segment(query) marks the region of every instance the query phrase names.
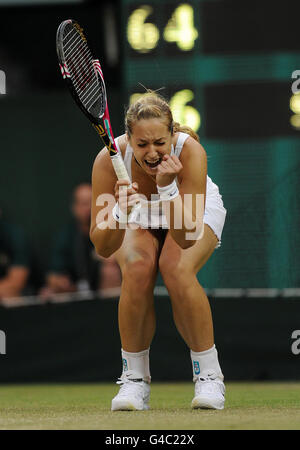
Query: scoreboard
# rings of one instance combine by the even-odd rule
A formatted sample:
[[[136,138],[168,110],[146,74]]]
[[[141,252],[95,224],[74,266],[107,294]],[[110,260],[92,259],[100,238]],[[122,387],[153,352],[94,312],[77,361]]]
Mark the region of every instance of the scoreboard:
[[[291,264],[299,248],[295,241],[300,223],[299,167],[300,159],[300,48],[299,30],[300,1],[232,0],[122,0],[123,89],[125,105],[148,88],[156,90],[169,99],[175,120],[193,127],[198,133],[208,156],[208,174],[219,187],[228,213],[222,237],[221,252],[200,271],[199,279],[205,288],[277,288],[298,286],[299,280],[299,264]]]
[[[175,5],[171,3],[160,4],[154,2],[150,4],[132,4],[129,11],[127,26],[128,59],[129,57],[127,68],[128,86],[130,90],[130,100],[134,99],[137,94],[136,87],[140,87],[139,91],[145,90],[137,83],[142,83],[145,87],[153,89],[162,89],[161,93],[169,98],[175,121],[182,123],[189,123],[193,129],[198,130],[201,125],[201,85],[194,80],[192,76],[194,56],[199,47],[199,26],[193,5],[186,3]]]
[[[145,87],[151,89],[161,89],[161,94],[169,99],[175,120],[181,123],[189,123],[193,129],[198,130],[201,125],[201,84],[196,82],[193,75],[193,65],[194,57],[200,50],[199,25],[194,5],[188,3],[174,4],[174,2],[157,2],[153,1],[147,3],[127,2],[127,8],[123,17],[127,17],[126,28],[125,68],[125,85],[129,95],[129,101],[135,99],[137,95],[145,91]]]
[[[286,135],[300,135],[300,114],[299,97],[291,89],[293,72],[300,67],[300,41],[297,36],[299,14],[296,9],[284,8],[282,2],[269,8],[263,0],[249,2],[246,15],[244,2],[233,2],[222,0],[192,0],[188,1],[148,0],[122,0],[123,31],[123,76],[124,102],[128,104],[144,92],[146,88],[156,90],[169,99],[175,120],[190,126],[202,136],[216,138],[255,138]]]

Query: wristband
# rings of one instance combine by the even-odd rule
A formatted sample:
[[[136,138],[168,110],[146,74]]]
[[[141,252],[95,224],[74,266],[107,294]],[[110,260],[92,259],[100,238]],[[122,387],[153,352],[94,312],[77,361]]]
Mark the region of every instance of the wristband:
[[[175,198],[179,195],[179,191],[175,180],[175,178],[172,183],[166,186],[162,187],[161,187],[157,185],[157,190],[160,196],[160,200],[165,201],[173,200]]]
[[[128,218],[127,214],[124,214],[120,208],[118,202],[117,202],[112,210],[112,214],[115,220],[120,223],[123,224],[127,224],[128,222]]]

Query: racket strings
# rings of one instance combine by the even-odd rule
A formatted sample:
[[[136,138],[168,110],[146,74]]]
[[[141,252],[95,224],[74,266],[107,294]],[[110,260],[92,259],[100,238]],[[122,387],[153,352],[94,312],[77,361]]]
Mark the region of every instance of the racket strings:
[[[74,47],[76,51],[76,47],[75,46],[79,43],[81,39],[79,35],[78,34],[76,35],[71,37],[70,41],[65,45],[64,49],[65,57],[69,57],[74,49]],[[65,42],[66,38],[66,36],[64,39]]]
[[[91,77],[89,73],[84,76],[80,75],[78,78],[75,73],[74,77],[76,81],[73,82],[73,85],[77,92],[80,99],[83,104],[87,109],[99,99],[100,94],[94,95],[99,90],[98,81],[96,77],[91,83]],[[71,68],[71,77],[73,72]]]
[[[85,37],[77,23],[72,21],[66,21],[61,24],[61,33],[58,41],[60,46],[64,66],[64,70],[68,73],[68,77],[75,95],[82,106],[88,112],[95,118],[101,118],[104,114],[107,106],[106,91],[101,68],[99,69],[93,57]],[[101,65],[98,60],[99,67]]]
[[[67,65],[70,66],[75,78],[74,83],[74,87],[81,92],[83,92],[87,86],[89,82],[96,82],[97,80],[95,73],[91,67],[91,63],[84,60],[84,56],[75,56],[73,59],[67,58]]]
[[[87,108],[87,109],[94,104],[94,102],[98,100],[100,97],[101,96],[99,92],[98,93],[98,94],[95,98],[94,95],[95,90],[98,90],[99,88],[98,84],[94,84],[81,99]],[[84,99],[83,97],[87,95],[88,93],[88,96]]]
[[[99,92],[99,82],[93,64],[93,57],[86,43],[82,41],[81,35],[73,28],[63,37],[64,52],[67,64],[73,83],[73,85],[78,94],[80,99],[84,106],[88,109],[98,101],[101,96]]]
[[[83,48],[83,46],[79,44],[74,51],[72,55],[66,56],[67,65],[69,65],[74,75],[76,85],[79,85],[81,81],[89,81],[94,75],[94,81],[96,78],[95,74],[91,65],[92,63],[92,57],[89,53],[89,48]]]
[[[90,63],[93,59],[88,47],[81,42],[77,44],[77,45],[74,49],[70,54],[65,53],[65,58],[70,60],[78,58],[78,62],[81,60],[82,63],[86,63],[91,64]],[[80,50],[80,54],[78,54],[79,49]]]
[[[63,37],[63,41],[67,40],[68,36],[71,34],[75,35],[76,36],[81,38],[80,34],[75,32],[75,30],[72,24],[69,24],[65,26],[64,36]],[[66,30],[70,29],[69,30],[69,31]]]

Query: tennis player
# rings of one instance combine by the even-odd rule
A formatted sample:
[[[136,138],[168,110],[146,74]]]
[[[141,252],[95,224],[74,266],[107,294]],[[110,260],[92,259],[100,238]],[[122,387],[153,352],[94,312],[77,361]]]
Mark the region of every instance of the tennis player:
[[[125,119],[126,133],[116,138],[116,144],[121,152],[132,184],[125,180],[117,180],[108,151],[104,148],[95,159],[92,177],[93,197],[92,204],[91,239],[99,255],[108,257],[114,254],[122,272],[122,283],[118,314],[123,371],[117,383],[120,387],[118,394],[113,398],[111,407],[112,411],[125,410],[144,410],[149,408],[150,384],[149,350],[155,332],[154,289],[158,268],[170,295],[175,325],[190,350],[195,388],[195,394],[191,404],[192,408],[224,409],[225,388],[214,339],[212,316],[208,299],[196,276],[220,243],[226,212],[218,188],[207,175],[207,161],[206,152],[199,142],[199,138],[191,128],[174,123],[168,102],[154,92],[149,92],[129,107]],[[114,202],[106,210],[105,222],[102,213],[105,207],[100,198],[105,194],[114,195]],[[196,196],[204,199],[202,212],[195,213]],[[191,202],[185,201],[186,194],[193,197]],[[184,219],[179,227],[180,217]]]

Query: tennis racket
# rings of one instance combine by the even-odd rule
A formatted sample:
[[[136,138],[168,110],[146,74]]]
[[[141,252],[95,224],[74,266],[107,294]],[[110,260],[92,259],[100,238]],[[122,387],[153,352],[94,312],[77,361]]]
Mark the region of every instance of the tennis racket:
[[[56,46],[60,69],[63,77],[66,82],[73,97],[77,104],[90,121],[101,138],[110,155],[113,166],[118,179],[126,179],[131,184],[121,153],[119,152],[115,143],[110,120],[108,107],[106,90],[103,73],[98,59],[94,59],[84,34],[83,30],[77,22],[70,19],[62,22],[58,27],[56,39]]]

